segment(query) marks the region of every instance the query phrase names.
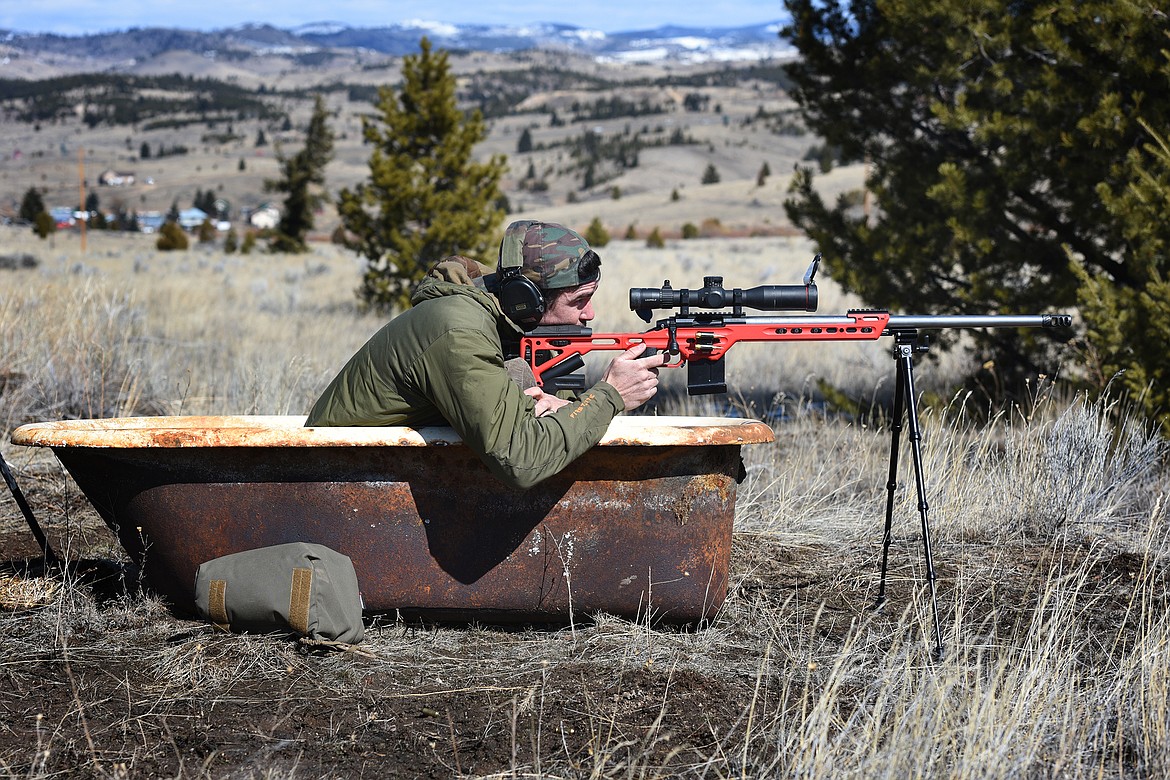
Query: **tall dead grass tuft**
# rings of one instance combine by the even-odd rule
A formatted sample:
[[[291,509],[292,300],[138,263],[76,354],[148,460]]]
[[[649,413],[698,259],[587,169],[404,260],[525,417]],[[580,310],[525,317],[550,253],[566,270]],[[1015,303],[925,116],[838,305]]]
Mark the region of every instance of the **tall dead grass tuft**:
[[[0,311],[0,322],[12,366],[22,378],[13,391],[0,396],[9,419],[24,420],[149,414],[161,411],[152,401],[151,373],[139,344],[144,330],[142,310],[129,291],[111,292],[91,283],[61,288],[29,288],[8,297]]]
[[[1126,629],[1104,630],[1099,620],[1103,597],[1095,591],[1093,557],[1067,569],[1053,568],[1023,620],[1006,606],[987,614],[975,632],[958,619],[951,625],[948,655],[940,662],[928,662],[929,632],[914,620],[901,619],[874,645],[872,624],[855,623],[840,644],[810,643],[785,659],[765,653],[757,676],[754,719],[764,730],[746,734],[740,777],[928,777],[1113,776],[1124,765],[1144,776],[1156,775],[1167,759],[1165,699],[1155,700],[1166,684],[1164,659],[1169,622],[1164,613],[1143,612],[1136,636]],[[980,583],[967,581],[957,590],[959,616],[980,599]],[[824,611],[813,614],[805,627],[787,626],[786,632],[813,637],[824,618]],[[1135,601],[1165,597],[1157,582],[1139,583]],[[1001,633],[995,625],[1012,624],[1013,630]],[[1108,654],[1086,650],[1106,646]]]
[[[932,521],[941,539],[1086,538],[1104,531],[1121,532],[1144,514],[1158,497],[1168,443],[1117,399],[1061,398],[1049,393],[1027,412],[1018,409],[982,422],[964,416],[961,398],[947,406],[919,410],[923,439],[923,470]],[[797,413],[773,423],[778,443],[772,448],[749,448],[744,452],[749,479],[741,488],[739,521],[744,529],[782,533],[787,537],[856,539],[858,530],[870,535],[883,515],[891,445],[889,422],[877,426],[830,416],[810,406],[796,407]],[[903,430],[895,498],[895,517],[916,521],[918,515],[912,458]],[[858,524],[860,517],[873,518],[872,523]]]

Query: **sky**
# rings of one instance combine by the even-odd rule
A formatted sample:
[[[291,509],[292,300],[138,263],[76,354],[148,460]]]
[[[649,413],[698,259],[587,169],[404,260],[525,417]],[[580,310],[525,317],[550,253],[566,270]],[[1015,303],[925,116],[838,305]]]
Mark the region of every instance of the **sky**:
[[[48,32],[70,35],[115,31],[133,27],[161,26],[205,30],[219,29],[249,23],[268,23],[284,29],[315,22],[339,22],[355,27],[376,27],[416,19],[441,22],[521,25],[538,22],[557,22],[609,32],[650,29],[666,25],[728,27],[772,22],[785,17],[782,0],[727,0],[682,3],[677,0],[592,0],[588,2],[538,2],[534,0],[336,0],[326,3],[303,0],[231,0],[219,4],[185,0],[0,0],[0,28],[21,32]]]

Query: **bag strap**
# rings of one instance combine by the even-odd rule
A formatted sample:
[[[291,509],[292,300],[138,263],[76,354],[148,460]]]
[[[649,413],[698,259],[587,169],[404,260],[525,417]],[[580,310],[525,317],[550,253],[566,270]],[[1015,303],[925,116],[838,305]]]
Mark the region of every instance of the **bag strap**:
[[[212,580],[209,584],[209,596],[208,607],[209,617],[215,628],[225,632],[230,631],[230,622],[226,607],[226,580]]]
[[[309,634],[309,615],[313,573],[312,568],[293,568],[288,619],[291,628],[304,635]]]

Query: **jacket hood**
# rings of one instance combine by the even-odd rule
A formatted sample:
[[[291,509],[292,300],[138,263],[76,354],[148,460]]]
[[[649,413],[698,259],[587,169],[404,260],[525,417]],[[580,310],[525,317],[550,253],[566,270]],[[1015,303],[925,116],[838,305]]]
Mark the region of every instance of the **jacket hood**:
[[[417,287],[411,297],[412,306],[427,300],[449,296],[466,296],[487,310],[496,321],[501,331],[522,335],[523,331],[504,314],[496,297],[485,290],[471,284],[449,281],[432,275],[426,277]]]

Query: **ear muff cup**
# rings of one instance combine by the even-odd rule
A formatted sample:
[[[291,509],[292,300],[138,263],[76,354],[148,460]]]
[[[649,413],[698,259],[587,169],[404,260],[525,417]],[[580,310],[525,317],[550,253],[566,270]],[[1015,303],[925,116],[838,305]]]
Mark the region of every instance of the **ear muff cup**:
[[[537,327],[545,311],[544,297],[536,284],[523,275],[523,249],[525,238],[530,230],[541,227],[542,223],[532,220],[520,220],[509,226],[501,243],[496,288],[492,291],[500,302],[502,311],[514,323],[524,331],[529,331]]]
[[[519,268],[505,269],[496,294],[505,315],[524,331],[529,331],[537,327],[546,310],[544,298],[539,288],[530,280],[522,275]]]

